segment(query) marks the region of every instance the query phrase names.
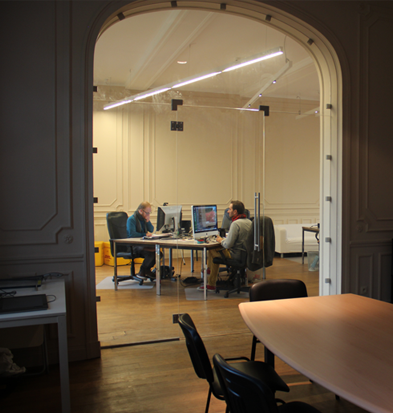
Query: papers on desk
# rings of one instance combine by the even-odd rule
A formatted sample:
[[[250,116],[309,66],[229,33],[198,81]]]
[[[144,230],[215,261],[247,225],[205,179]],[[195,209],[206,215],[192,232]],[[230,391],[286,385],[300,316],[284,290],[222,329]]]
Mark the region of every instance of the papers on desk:
[[[150,240],[154,240],[159,239],[168,238],[172,237],[172,233],[164,233],[162,234],[153,234],[149,236],[145,236],[141,239]]]

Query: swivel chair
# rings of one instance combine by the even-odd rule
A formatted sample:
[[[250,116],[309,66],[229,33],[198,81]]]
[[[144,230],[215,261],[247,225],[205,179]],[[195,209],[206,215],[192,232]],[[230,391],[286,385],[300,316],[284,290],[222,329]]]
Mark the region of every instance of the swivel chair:
[[[272,391],[267,384],[245,372],[239,370],[235,364],[229,364],[217,353],[213,358],[214,365],[227,405],[227,409],[232,413],[320,413],[316,408],[306,403],[298,401],[293,401],[277,406],[277,404]]]
[[[179,320],[179,324],[184,334],[188,351],[196,374],[199,378],[207,380],[209,387],[205,413],[209,411],[209,406],[212,392],[218,400],[224,400],[224,396],[223,391],[217,377],[216,370],[212,367],[204,344],[189,314],[185,313],[180,315]],[[250,361],[245,357],[225,359],[234,361],[242,360],[232,364],[241,371],[259,379],[265,383],[272,392],[279,391],[289,392],[289,388],[286,384],[270,366],[263,362],[254,361]]]
[[[139,282],[139,285],[142,285],[144,280],[136,276],[135,272],[135,268],[134,259],[138,257],[133,253],[133,249],[131,245],[118,245],[116,249],[116,258],[114,255],[114,246],[112,240],[117,239],[128,238],[127,233],[127,222],[128,216],[126,212],[120,211],[113,212],[109,212],[106,216],[107,220],[107,224],[110,240],[110,245],[111,253],[114,259],[120,258],[129,259],[131,260],[131,265],[130,276],[117,276],[117,282],[125,281],[130,280],[135,280]]]
[[[225,298],[228,298],[231,293],[237,292],[238,294],[242,291],[244,292],[248,292],[250,288],[246,285],[242,287],[242,282],[247,278],[246,274],[247,260],[247,251],[241,251],[241,258],[238,260],[225,257],[222,253],[222,256],[213,258],[213,262],[217,264],[225,265],[226,268],[230,275],[227,283],[233,283],[235,289],[229,290],[225,293]],[[219,290],[219,287],[216,288]]]

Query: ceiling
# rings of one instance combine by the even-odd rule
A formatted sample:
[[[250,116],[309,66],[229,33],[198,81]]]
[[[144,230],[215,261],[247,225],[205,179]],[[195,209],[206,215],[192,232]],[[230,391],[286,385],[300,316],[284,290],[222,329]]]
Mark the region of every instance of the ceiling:
[[[179,88],[183,90],[216,93],[235,94],[248,99],[257,96],[261,89],[263,97],[287,98],[319,101],[319,81],[314,63],[307,51],[296,42],[279,31],[259,22],[224,13],[177,10],[161,11],[137,15],[118,22],[101,34],[96,44],[94,66],[94,85],[120,86],[137,93],[161,86],[242,60],[278,47],[283,48],[284,54],[273,58]],[[188,61],[179,65],[178,61]],[[273,85],[272,80],[277,80]]]

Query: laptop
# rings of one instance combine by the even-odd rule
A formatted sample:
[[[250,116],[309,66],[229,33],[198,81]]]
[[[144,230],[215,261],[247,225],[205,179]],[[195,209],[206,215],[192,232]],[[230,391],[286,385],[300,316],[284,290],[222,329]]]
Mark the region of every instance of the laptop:
[[[14,313],[35,311],[39,311],[48,309],[48,305],[47,298],[46,294],[36,294],[32,295],[23,296],[3,297],[0,298],[0,314]]]

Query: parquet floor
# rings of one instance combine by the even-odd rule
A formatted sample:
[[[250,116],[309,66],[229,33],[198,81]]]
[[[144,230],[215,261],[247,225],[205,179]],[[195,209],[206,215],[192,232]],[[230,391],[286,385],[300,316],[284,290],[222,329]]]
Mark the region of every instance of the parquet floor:
[[[217,352],[226,357],[249,356],[252,336],[242,320],[237,307],[240,302],[248,300],[232,295],[229,299],[198,301],[186,301],[184,287],[178,282],[162,280],[162,296],[157,296],[155,288],[148,290],[96,290],[101,299],[97,305],[99,338],[103,347],[100,359],[70,363],[70,379],[72,412],[132,412],[159,413],[182,412],[204,412],[207,393],[207,383],[195,375],[179,326],[172,323],[172,314],[188,312],[192,317],[211,357]],[[9,396],[0,400],[0,411],[16,413],[23,412],[60,412],[60,397],[58,367],[52,366],[49,374],[21,381]],[[278,395],[285,400],[301,400],[312,404],[322,412],[355,413],[364,411],[344,400],[336,401],[334,395],[317,384],[310,384],[306,379],[276,357],[276,370],[291,385],[291,393]],[[299,278],[306,282],[309,295],[318,295],[318,272],[309,272],[307,266],[285,259],[277,258],[266,272],[267,278]],[[97,267],[96,275],[97,283],[114,273],[112,266]],[[212,397],[210,413],[225,412],[225,403]],[[185,266],[179,262],[175,266],[176,274],[181,273],[181,279],[191,275],[188,261]],[[144,344],[139,343],[162,339],[175,339],[173,341]],[[263,346],[258,344],[257,359],[263,359]],[[120,267],[120,274],[129,274],[129,267]],[[123,347],[115,347],[126,343],[139,344]]]

